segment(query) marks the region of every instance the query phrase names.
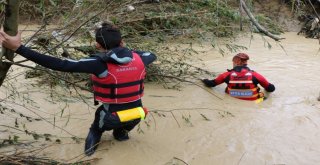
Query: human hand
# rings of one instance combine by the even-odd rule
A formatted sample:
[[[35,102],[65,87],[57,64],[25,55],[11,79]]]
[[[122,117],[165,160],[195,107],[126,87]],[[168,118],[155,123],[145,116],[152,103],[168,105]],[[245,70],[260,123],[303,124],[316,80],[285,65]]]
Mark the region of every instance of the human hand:
[[[211,80],[205,79],[200,80],[205,84],[206,87],[214,87],[215,85],[213,81]]]
[[[0,33],[0,43],[5,47],[14,51],[16,51],[21,45],[21,33],[20,30],[16,36],[11,36],[4,32],[3,29],[4,28],[1,28]]]

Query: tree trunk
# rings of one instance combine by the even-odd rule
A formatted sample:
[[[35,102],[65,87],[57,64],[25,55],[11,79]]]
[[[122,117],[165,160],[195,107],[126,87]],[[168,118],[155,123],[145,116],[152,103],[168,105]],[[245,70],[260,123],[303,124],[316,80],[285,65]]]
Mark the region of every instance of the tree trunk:
[[[261,26],[250,11],[246,5],[246,3],[242,0],[240,0],[240,2],[244,10],[253,24],[254,24],[261,33],[263,33],[273,39],[277,41],[282,40],[280,39],[284,39],[285,38],[281,38],[273,34],[268,31],[262,26]]]
[[[8,34],[13,36],[17,34],[18,28],[18,22],[19,8],[20,0],[8,0],[6,1],[5,10],[5,17],[3,27],[5,32]],[[13,51],[6,48],[2,47],[2,51],[0,57],[0,86],[2,85],[7,73],[10,68],[11,64],[3,61],[4,57],[8,60],[11,61],[13,61],[14,56],[14,52]]]

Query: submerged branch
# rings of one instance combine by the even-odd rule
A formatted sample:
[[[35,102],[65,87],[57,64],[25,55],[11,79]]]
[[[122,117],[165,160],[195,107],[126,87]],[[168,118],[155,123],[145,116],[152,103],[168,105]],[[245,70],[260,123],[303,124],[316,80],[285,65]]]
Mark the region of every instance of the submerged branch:
[[[25,164],[42,165],[46,165],[61,164],[65,164],[65,162],[55,160],[48,157],[44,157],[31,155],[24,155],[17,153],[9,155],[5,154],[0,154],[0,160],[1,164],[9,164],[16,165]],[[90,162],[93,162],[98,160],[98,158],[95,158],[87,160],[74,162],[72,163],[67,163],[70,164],[90,164]]]

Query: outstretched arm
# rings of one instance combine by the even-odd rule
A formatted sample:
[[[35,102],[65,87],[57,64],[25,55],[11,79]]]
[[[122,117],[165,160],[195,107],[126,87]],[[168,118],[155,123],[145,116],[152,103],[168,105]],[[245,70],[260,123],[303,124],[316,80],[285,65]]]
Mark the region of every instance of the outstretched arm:
[[[225,72],[221,74],[216,78],[212,80],[204,79],[201,81],[208,87],[214,87],[218,85],[219,85],[224,82],[228,83],[229,79],[228,81],[228,78],[230,74],[230,72]]]
[[[146,66],[150,64],[156,60],[157,59],[156,55],[150,52],[147,52],[135,50],[133,51],[135,52],[140,56],[142,60],[145,65]]]
[[[0,41],[3,45],[5,47],[12,50],[26,58],[38,64],[48,68],[50,69],[67,72],[75,72],[90,73],[95,74],[95,75],[100,77],[107,73],[107,68],[105,64],[100,60],[96,58],[92,58],[84,59],[78,61],[70,60],[64,60],[54,57],[42,54],[25,47],[21,43],[21,35],[20,31],[16,36],[10,36],[3,31],[1,28],[0,33]]]
[[[272,92],[275,91],[275,86],[267,81],[266,78],[263,77],[263,76],[256,72],[253,72],[253,75],[257,82],[258,83],[268,92]]]
[[[58,58],[42,54],[32,50],[22,45],[15,52],[26,58],[44,67],[55,70],[59,71],[68,72],[74,72],[89,73],[94,74],[98,76],[107,70],[107,68],[105,64],[100,60],[96,58],[89,58],[83,59],[77,60],[79,61],[69,59],[65,60]]]

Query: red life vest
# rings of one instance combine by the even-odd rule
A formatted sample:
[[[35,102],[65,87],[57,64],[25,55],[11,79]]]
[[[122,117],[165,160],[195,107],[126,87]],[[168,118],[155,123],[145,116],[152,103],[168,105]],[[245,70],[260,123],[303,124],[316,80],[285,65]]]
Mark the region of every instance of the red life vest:
[[[143,81],[146,74],[144,65],[139,55],[133,52],[133,57],[132,61],[127,64],[122,64],[106,63],[108,70],[108,74],[105,78],[100,78],[94,75],[91,76],[93,84],[94,96],[95,100],[105,103],[112,104],[119,104],[132,102],[138,100],[143,96],[143,92],[144,86]]]
[[[237,98],[245,100],[255,100],[259,98],[260,98],[259,89],[253,82],[253,71],[251,71],[247,69],[242,69],[241,72],[237,72],[232,70],[230,74],[230,79],[227,88],[226,92],[231,96]]]

